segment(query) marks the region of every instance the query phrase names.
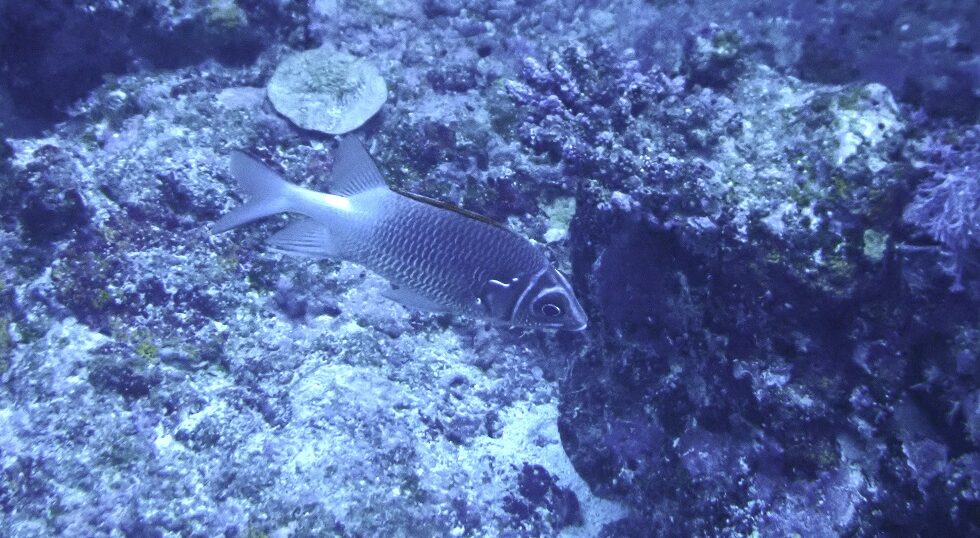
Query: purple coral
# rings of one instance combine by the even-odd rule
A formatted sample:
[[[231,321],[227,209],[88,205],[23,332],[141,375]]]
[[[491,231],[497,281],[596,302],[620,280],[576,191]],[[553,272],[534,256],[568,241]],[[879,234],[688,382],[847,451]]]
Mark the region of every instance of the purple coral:
[[[913,201],[905,208],[904,217],[906,221],[919,227],[955,254],[957,262],[956,275],[958,288],[962,270],[969,256],[980,244],[980,140],[980,127],[973,126],[960,133],[956,133],[952,130],[942,130],[925,138],[919,148],[922,158],[922,167],[932,175],[919,186]]]

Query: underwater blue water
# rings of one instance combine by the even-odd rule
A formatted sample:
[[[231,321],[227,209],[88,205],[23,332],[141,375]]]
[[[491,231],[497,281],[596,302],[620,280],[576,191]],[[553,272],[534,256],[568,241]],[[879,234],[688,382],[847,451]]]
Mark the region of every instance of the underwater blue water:
[[[0,0],[0,537],[397,537],[980,536],[980,3],[950,1],[554,0]],[[432,212],[424,219],[403,212],[372,174],[375,164],[385,184]],[[344,157],[342,139],[361,141],[370,159]],[[236,150],[262,164],[235,166]]]

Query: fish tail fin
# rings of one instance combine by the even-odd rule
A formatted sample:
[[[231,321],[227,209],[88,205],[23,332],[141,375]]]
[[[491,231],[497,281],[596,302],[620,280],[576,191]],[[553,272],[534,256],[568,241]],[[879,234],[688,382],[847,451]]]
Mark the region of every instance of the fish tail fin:
[[[254,220],[279,213],[293,210],[294,201],[297,197],[297,193],[301,188],[291,184],[260,162],[240,151],[233,151],[230,157],[230,170],[239,183],[241,190],[250,197],[248,201],[220,218],[213,226],[213,233],[220,233]]]

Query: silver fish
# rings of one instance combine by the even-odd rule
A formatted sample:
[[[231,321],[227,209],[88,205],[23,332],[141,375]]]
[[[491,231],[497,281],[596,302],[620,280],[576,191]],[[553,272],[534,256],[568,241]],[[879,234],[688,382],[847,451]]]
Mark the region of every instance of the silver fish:
[[[274,249],[288,254],[318,258],[332,257],[358,263],[388,279],[393,288],[384,295],[415,309],[456,313],[518,327],[583,330],[588,321],[567,280],[555,270],[544,255],[524,237],[480,215],[419,195],[392,190],[387,186],[377,166],[356,137],[341,138],[332,175],[332,194],[322,193],[288,183],[264,165],[239,151],[231,154],[231,170],[250,200],[215,222],[213,231],[217,234],[256,219],[283,212],[299,213],[305,217],[273,235],[268,241]]]

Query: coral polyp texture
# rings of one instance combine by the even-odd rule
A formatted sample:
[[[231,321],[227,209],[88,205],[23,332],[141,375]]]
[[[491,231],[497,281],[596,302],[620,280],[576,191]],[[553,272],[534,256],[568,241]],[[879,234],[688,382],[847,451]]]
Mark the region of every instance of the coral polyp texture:
[[[980,264],[980,126],[975,125],[970,127],[943,129],[928,135],[918,144],[915,164],[928,175],[918,187],[914,199],[906,208],[904,214],[905,219],[928,233],[955,257],[957,277],[964,268],[963,264],[975,265]]]
[[[387,87],[377,68],[367,60],[326,47],[293,54],[285,58],[277,67],[267,86],[268,96],[276,110],[302,128],[329,134],[342,134],[358,128],[378,112],[387,99],[388,92]]]
[[[392,536],[623,538],[715,536],[980,536],[980,302],[978,64],[977,1],[755,1],[405,0],[173,0],[0,1],[0,537]],[[477,211],[530,240],[568,280],[590,321],[585,332],[524,330],[391,303],[388,282],[353,263],[282,256],[264,242],[296,216],[272,216],[215,236],[210,226],[242,202],[228,156],[243,149],[291,183],[330,193],[340,132],[361,139],[391,187]]]

